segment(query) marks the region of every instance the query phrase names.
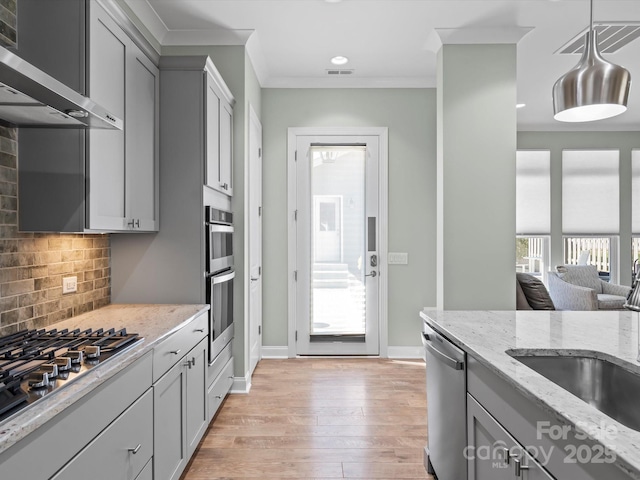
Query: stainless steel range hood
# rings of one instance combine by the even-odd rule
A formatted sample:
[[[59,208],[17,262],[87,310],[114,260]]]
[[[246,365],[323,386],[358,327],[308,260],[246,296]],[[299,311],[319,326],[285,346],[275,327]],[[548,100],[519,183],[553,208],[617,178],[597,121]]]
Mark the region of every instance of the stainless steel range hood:
[[[14,126],[25,127],[82,128],[123,129],[123,121],[99,105],[24,60],[5,48],[0,47],[0,120]]]

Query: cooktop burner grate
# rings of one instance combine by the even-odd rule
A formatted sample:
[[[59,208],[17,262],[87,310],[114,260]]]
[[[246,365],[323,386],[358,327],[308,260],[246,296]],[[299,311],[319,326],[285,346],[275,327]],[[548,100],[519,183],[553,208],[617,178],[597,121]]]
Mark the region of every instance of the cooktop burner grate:
[[[124,329],[117,330],[113,329],[59,330],[25,330],[0,338],[0,422],[13,415],[21,409],[60,388],[141,340],[137,334],[130,334]]]

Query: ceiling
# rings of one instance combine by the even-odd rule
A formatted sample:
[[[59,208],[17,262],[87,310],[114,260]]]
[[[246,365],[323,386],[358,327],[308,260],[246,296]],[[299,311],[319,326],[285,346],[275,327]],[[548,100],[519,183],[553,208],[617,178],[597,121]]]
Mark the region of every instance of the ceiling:
[[[357,88],[384,87],[416,88],[436,86],[436,56],[445,34],[472,32],[475,39],[482,38],[481,43],[499,42],[515,32],[528,32],[517,42],[517,80],[518,102],[527,104],[518,111],[518,129],[523,130],[615,130],[640,131],[640,81],[632,85],[628,111],[616,118],[580,124],[565,124],[553,120],[551,90],[555,80],[578,63],[579,55],[559,55],[554,53],[587,27],[589,22],[589,1],[585,0],[346,0],[339,1],[309,0],[123,0],[139,18],[161,45],[245,45],[262,86],[268,88],[352,87]],[[640,0],[594,0],[594,22],[615,22],[640,23]],[[632,79],[640,79],[640,38],[613,53],[604,55],[607,60],[625,66],[631,73]],[[349,63],[339,68],[355,70],[351,75],[328,75],[327,70],[337,68],[329,62],[336,54],[349,57]]]

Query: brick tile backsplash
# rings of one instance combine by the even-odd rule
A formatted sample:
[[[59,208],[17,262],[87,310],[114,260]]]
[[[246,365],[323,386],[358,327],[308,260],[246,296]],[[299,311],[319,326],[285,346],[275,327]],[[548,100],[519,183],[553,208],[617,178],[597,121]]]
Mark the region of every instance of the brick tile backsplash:
[[[0,337],[25,328],[45,328],[57,322],[110,304],[110,237],[105,235],[38,233],[22,233],[18,232],[17,169],[18,156],[17,147],[18,130],[0,126]],[[67,276],[77,276],[77,292],[62,295],[62,279]],[[7,3],[0,0],[0,8]]]

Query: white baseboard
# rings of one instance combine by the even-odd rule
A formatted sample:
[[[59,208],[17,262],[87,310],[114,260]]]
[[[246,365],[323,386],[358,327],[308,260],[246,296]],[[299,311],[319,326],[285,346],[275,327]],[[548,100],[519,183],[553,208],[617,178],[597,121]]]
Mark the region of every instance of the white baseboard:
[[[267,359],[284,359],[288,358],[288,346],[262,346],[262,358]]]
[[[233,383],[229,393],[232,394],[248,394],[251,388],[251,379],[250,375],[245,377],[234,377]]]
[[[388,358],[403,359],[415,359],[424,358],[424,347],[420,346],[389,346],[387,349]],[[262,358],[267,359],[283,359],[288,358],[288,347],[284,346],[268,346],[270,347],[262,346]]]
[[[388,358],[395,359],[420,359],[424,358],[424,346],[389,346],[387,351],[388,355]]]

